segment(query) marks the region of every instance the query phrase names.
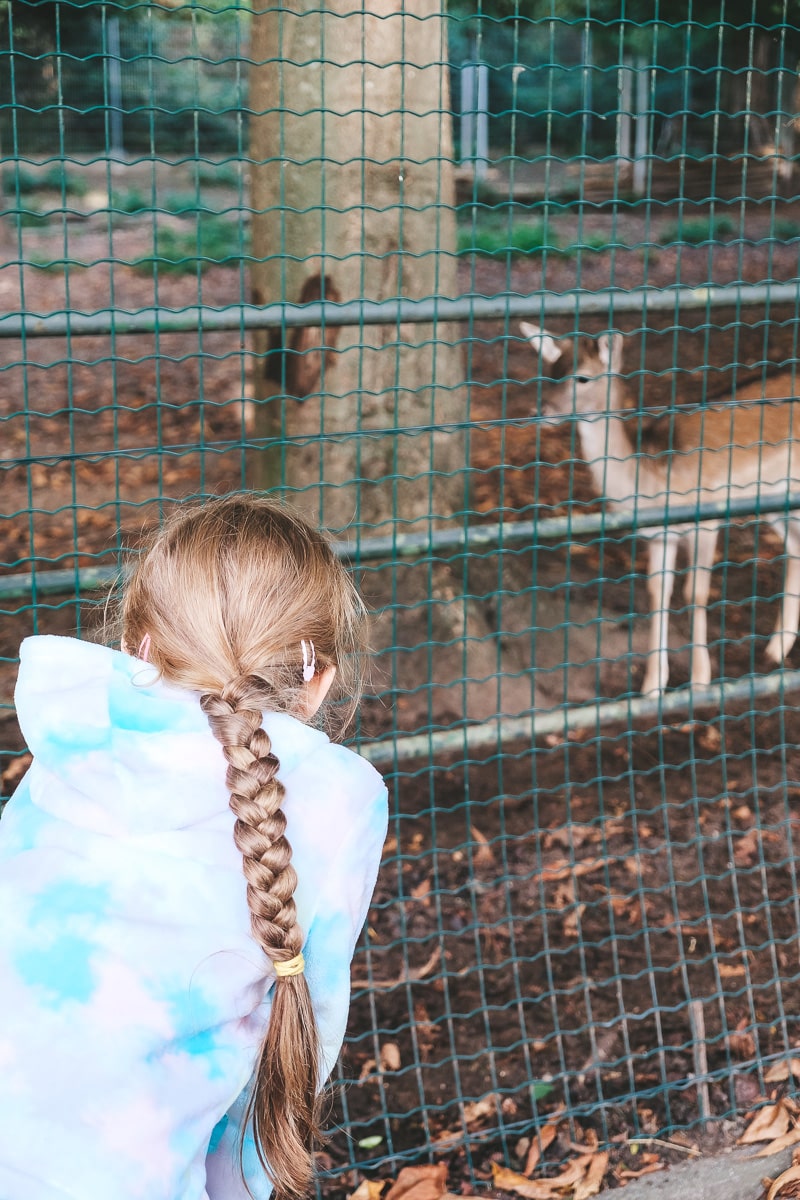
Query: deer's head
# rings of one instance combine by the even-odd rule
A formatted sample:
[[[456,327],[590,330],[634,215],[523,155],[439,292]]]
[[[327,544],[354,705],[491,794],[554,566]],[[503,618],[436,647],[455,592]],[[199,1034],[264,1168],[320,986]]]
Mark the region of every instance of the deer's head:
[[[542,389],[541,414],[554,423],[581,414],[608,412],[609,407],[614,407],[612,382],[620,372],[622,360],[622,334],[612,333],[595,338],[580,336],[576,338],[558,338],[542,328],[527,322],[520,322],[520,330],[539,358],[543,368],[542,373],[551,382]]]

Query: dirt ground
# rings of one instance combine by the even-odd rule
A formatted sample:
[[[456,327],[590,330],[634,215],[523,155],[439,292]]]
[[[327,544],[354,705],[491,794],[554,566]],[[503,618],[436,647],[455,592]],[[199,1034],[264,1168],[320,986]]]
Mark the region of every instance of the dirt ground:
[[[669,726],[610,729],[404,769],[391,779],[398,802],[364,949],[357,957],[346,1075],[352,1081],[333,1103],[336,1131],[321,1163],[334,1173],[333,1193],[351,1189],[350,1164],[374,1161],[379,1178],[427,1145],[448,1167],[453,1191],[491,1180],[491,1162],[522,1168],[534,1128],[562,1108],[572,1117],[549,1152],[554,1163],[590,1132],[617,1145],[613,1170],[635,1169],[635,1141],[672,1129],[673,1150],[731,1140],[745,1111],[770,1090],[762,1064],[800,1042],[800,918],[794,846],[800,768],[791,696],[776,697]],[[0,526],[0,577],[39,568],[116,563],[119,547],[157,516],[157,499],[241,485],[249,364],[237,337],[195,333],[0,342],[0,411],[4,500]],[[475,557],[469,583],[509,635],[535,640],[539,701],[550,706],[636,691],[641,681],[645,599],[640,545],[623,537]],[[473,505],[481,521],[545,518],[597,507],[588,472],[570,447],[568,433],[535,424],[532,356],[501,322],[476,324],[466,350],[471,387]],[[746,243],[670,250],[661,246],[657,214],[562,213],[555,223],[607,246],[578,256],[463,262],[462,288],[481,292],[585,289],[795,280],[800,242],[768,240],[775,214],[756,204],[746,212]],[[658,314],[615,319],[627,332],[625,367],[644,406],[719,397],[736,382],[793,365],[797,356],[797,312],[766,305],[759,309]],[[147,223],[125,222],[113,235],[89,222],[69,229],[68,256],[93,265],[56,272],[19,266],[19,259],[63,257],[63,234],[35,228],[0,269],[0,310],[35,312],[227,303],[247,298],[245,278],[235,267],[157,281],[119,263],[140,256]],[[718,673],[732,678],[765,670],[762,655],[782,586],[781,544],[764,527],[739,525],[727,534],[710,605],[712,652]],[[67,594],[28,600],[0,597],[0,723],[4,790],[11,790],[24,760],[11,706],[16,647],[27,632],[73,632],[88,616]],[[673,685],[687,681],[686,614],[674,620]],[[785,204],[777,216],[800,229],[800,206]],[[591,333],[608,323],[595,317],[581,322]]]

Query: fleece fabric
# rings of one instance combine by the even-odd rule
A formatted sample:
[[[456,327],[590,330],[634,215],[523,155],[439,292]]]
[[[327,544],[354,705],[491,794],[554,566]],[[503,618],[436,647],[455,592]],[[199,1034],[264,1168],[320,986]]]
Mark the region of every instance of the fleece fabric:
[[[247,1200],[238,1165],[242,1117],[256,1052],[269,1017],[274,972],[252,936],[241,857],[234,843],[224,758],[196,697],[155,680],[152,668],[125,653],[67,638],[35,637],[23,642],[15,706],[34,761],[0,819],[0,1200]],[[358,755],[286,714],[264,716],[286,790],[284,810],[298,880],[296,903],[305,942],[306,972],[320,1032],[326,1078],[340,1050],[348,1011],[350,962],[375,883],[387,821],[386,789],[374,769]],[[272,1190],[246,1135],[244,1145],[245,1178],[255,1200],[266,1200]]]

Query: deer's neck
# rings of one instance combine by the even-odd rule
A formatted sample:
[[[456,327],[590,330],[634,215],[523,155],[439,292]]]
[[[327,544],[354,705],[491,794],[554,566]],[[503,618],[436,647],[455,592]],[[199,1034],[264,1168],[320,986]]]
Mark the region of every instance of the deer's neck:
[[[637,460],[637,451],[630,432],[633,418],[618,411],[625,405],[625,398],[617,381],[612,380],[608,396],[608,411],[600,413],[594,412],[582,414],[579,425],[582,454],[592,473],[594,482],[600,496],[615,503],[630,502],[642,488],[642,462]]]

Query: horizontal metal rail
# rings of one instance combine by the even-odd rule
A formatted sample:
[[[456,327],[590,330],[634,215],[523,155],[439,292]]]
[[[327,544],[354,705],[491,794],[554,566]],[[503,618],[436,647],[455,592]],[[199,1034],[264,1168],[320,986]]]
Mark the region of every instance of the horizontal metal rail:
[[[378,537],[334,541],[334,549],[339,557],[355,565],[384,560],[434,557],[447,553],[458,555],[523,544],[533,549],[619,533],[643,531],[659,528],[690,525],[709,521],[726,522],[747,517],[768,518],[800,510],[800,493],[787,493],[756,499],[749,496],[696,506],[690,504],[635,508],[625,511],[605,511],[536,520],[497,522],[481,525],[455,526],[405,534],[400,532]],[[0,600],[21,599],[32,595],[57,595],[66,592],[90,592],[109,586],[120,576],[118,567],[89,566],[10,574],[0,578]]]
[[[722,711],[727,704],[738,701],[753,701],[756,697],[781,696],[800,691],[800,670],[786,671],[777,670],[770,674],[721,682],[699,689],[684,687],[657,697],[641,696],[545,710],[533,710],[514,717],[499,715],[496,719],[423,734],[400,736],[360,744],[359,751],[377,767],[385,769],[419,760],[438,761],[441,754],[477,754],[516,742],[531,743],[542,737],[588,731],[616,724],[629,727],[634,723],[649,719],[659,724],[671,722],[680,717],[693,718],[704,710]]]
[[[231,331],[237,332],[273,328],[380,325],[407,323],[465,322],[542,316],[604,314],[750,305],[769,302],[773,306],[800,303],[800,278],[785,284],[740,284],[694,288],[642,288],[631,290],[611,288],[596,292],[577,289],[566,293],[535,292],[525,295],[508,291],[492,295],[466,294],[453,298],[433,296],[418,300],[405,298],[380,301],[352,301],[340,304],[324,300],[305,305],[278,303],[265,305],[193,306],[181,309],[155,308],[136,310],[107,309],[89,313],[11,314],[0,317],[0,338],[68,337]]]
[[[698,506],[690,504],[635,508],[625,511],[605,511],[536,520],[497,522],[481,525],[455,526],[405,534],[400,532],[378,537],[334,541],[334,549],[339,557],[355,565],[384,560],[434,557],[447,553],[458,555],[523,544],[533,549],[619,533],[644,531],[673,526],[685,526],[710,521],[722,522],[749,517],[760,519],[800,511],[800,493],[788,493],[759,498],[743,497]],[[57,595],[66,592],[91,592],[111,585],[120,575],[117,567],[88,566],[11,574],[0,578],[0,600],[21,599],[32,595]]]

